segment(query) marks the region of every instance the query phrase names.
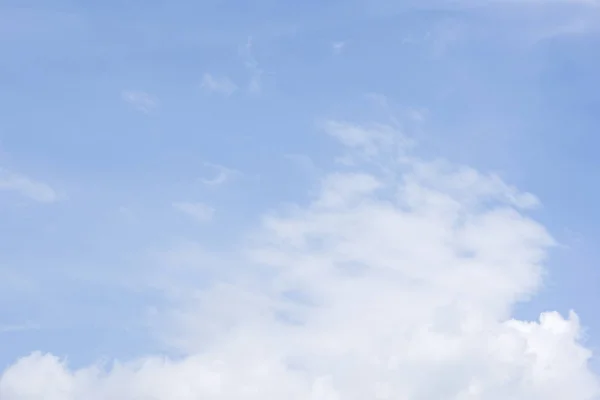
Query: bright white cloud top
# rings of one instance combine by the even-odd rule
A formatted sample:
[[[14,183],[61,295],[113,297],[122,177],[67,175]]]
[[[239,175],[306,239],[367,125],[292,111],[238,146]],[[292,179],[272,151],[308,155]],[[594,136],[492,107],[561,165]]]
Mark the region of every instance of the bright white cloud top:
[[[186,356],[175,359],[149,357],[122,363],[99,364],[73,371],[67,361],[50,354],[35,353],[22,358],[5,370],[0,380],[1,400],[151,399],[170,400],[205,399],[299,399],[506,400],[595,400],[600,394],[598,379],[586,365],[592,353],[582,344],[582,330],[576,314],[542,313],[538,321],[521,321],[510,318],[514,305],[534,294],[542,282],[546,252],[554,242],[544,227],[526,215],[526,210],[537,203],[534,197],[477,170],[444,162],[419,159],[406,150],[404,139],[390,126],[369,127],[331,121],[324,126],[345,145],[344,150],[355,162],[324,174],[319,191],[309,203],[286,207],[268,214],[238,250],[237,265],[226,271],[213,271],[215,277],[207,289],[180,290],[174,308],[165,310],[159,330],[169,331],[171,339]]]

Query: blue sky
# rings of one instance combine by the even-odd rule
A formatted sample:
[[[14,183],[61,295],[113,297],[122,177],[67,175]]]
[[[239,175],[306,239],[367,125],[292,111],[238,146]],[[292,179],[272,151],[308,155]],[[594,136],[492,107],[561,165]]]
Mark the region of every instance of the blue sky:
[[[235,347],[228,331],[261,344],[274,331],[273,322],[249,318],[261,309],[230,299],[250,287],[261,296],[281,289],[351,308],[350,301],[330,289],[339,282],[307,271],[339,261],[326,243],[305,249],[304,239],[336,243],[348,234],[315,228],[317,221],[334,221],[344,209],[350,221],[358,220],[360,205],[400,197],[418,217],[432,212],[445,222],[447,209],[423,196],[427,188],[458,203],[467,222],[500,203],[539,225],[554,238],[555,246],[508,218],[474,235],[468,251],[491,255],[479,259],[482,283],[456,271],[458,286],[421,314],[440,312],[449,304],[486,304],[481,310],[449,313],[455,322],[487,314],[499,330],[511,315],[522,321],[536,321],[542,311],[577,312],[587,349],[599,348],[600,320],[597,314],[600,252],[597,204],[600,196],[593,177],[600,168],[597,156],[600,100],[598,6],[595,1],[441,1],[340,0],[295,2],[255,1],[5,1],[0,2],[0,255],[0,365],[7,368],[0,389],[11,400],[39,398],[46,387],[27,398],[18,382],[39,370],[45,359],[26,358],[33,350],[68,358],[71,396],[92,393],[73,378],[76,370],[103,360],[138,360],[156,354],[189,360],[199,354],[229,354]],[[333,361],[304,361],[315,399],[358,391]],[[391,260],[416,266],[409,272],[435,286],[445,270],[426,275],[437,245],[423,241],[404,251],[391,251]],[[592,383],[600,364],[592,358],[590,369],[566,374],[565,386],[591,388],[570,392],[573,400],[598,398]],[[389,265],[381,257],[389,251],[357,235],[352,245],[370,250],[346,261],[368,266]],[[514,259],[506,260],[473,238],[488,235],[514,243]],[[289,357],[310,357],[314,334],[336,331],[306,319],[302,339],[309,350]],[[422,166],[439,159],[477,171],[479,178],[470,183],[467,175]],[[511,185],[537,196],[541,204],[530,211],[517,202]],[[550,399],[540,388],[506,388],[506,396]],[[406,386],[394,389],[424,399],[455,395],[451,387],[437,394]],[[507,282],[493,298],[474,289],[494,282]],[[335,307],[307,313],[315,319],[345,315]],[[374,196],[369,178],[354,173],[375,176],[387,190]],[[124,388],[97,383],[113,396],[127,393]],[[498,387],[481,377],[481,396]],[[319,381],[325,364],[331,372],[333,383]],[[378,290],[369,277],[357,291]],[[359,337],[343,343],[350,349],[362,347]],[[416,219],[414,230],[429,227],[432,221]],[[402,326],[424,327],[427,320],[412,321]],[[304,388],[287,368],[281,374]],[[494,370],[497,359],[478,360]],[[420,191],[409,185],[396,188],[395,182],[414,182]],[[409,289],[403,280],[392,293]],[[33,364],[21,371],[19,358]],[[223,295],[218,282],[231,284]],[[567,363],[578,357],[561,353]],[[388,227],[405,233],[405,225]],[[289,304],[304,303],[293,296]],[[566,337],[565,349],[575,344]]]

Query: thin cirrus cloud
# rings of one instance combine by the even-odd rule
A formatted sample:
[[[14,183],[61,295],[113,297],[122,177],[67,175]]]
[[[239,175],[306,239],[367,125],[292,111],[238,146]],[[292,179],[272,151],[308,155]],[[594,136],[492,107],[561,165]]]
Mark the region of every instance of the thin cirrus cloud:
[[[159,101],[157,97],[153,95],[143,91],[130,90],[126,90],[121,93],[122,99],[127,103],[137,110],[142,112],[148,114],[155,110],[159,105]]]
[[[331,44],[333,54],[335,55],[339,55],[342,53],[346,46],[346,43],[343,41],[336,41]]]
[[[50,203],[58,201],[60,198],[59,194],[50,186],[46,183],[40,182],[21,174],[0,168],[0,191],[9,191],[14,192],[37,202],[44,203]]]
[[[217,164],[206,162],[204,165],[215,172],[213,176],[209,177],[201,178],[200,180],[204,185],[211,186],[217,186],[222,185],[229,181],[236,176],[240,174],[237,170],[230,168]]]
[[[187,215],[197,221],[201,222],[205,222],[209,221],[214,217],[215,209],[203,203],[197,202],[173,202],[172,206],[177,210]]]
[[[9,333],[22,332],[36,330],[40,330],[41,328],[38,324],[28,323],[23,323],[25,324],[5,325],[0,325],[0,333]]]
[[[227,77],[223,76],[215,76],[209,73],[205,73],[202,78],[201,86],[206,92],[219,94],[227,97],[231,95],[237,91],[238,87],[232,80]]]
[[[247,88],[248,92],[251,94],[257,95],[261,93],[263,89],[263,84],[262,80],[264,71],[260,66],[254,54],[254,42],[252,37],[249,37],[244,46],[241,47],[239,53],[246,69],[250,75],[250,79]]]
[[[17,361],[0,377],[0,396],[3,400],[104,398],[177,400],[184,399],[284,399],[303,400],[375,399],[596,400],[600,394],[598,378],[587,365],[592,353],[581,344],[582,329],[576,313],[543,312],[535,322],[511,318],[513,305],[537,292],[541,287],[547,251],[556,244],[543,225],[531,218],[526,211],[537,204],[533,196],[474,168],[414,157],[401,134],[391,126],[329,121],[322,128],[360,161],[351,168],[331,169],[323,175],[311,202],[270,211],[247,235],[246,240],[231,251],[236,255],[229,268],[213,269],[214,262],[196,264],[200,277],[204,268],[213,268],[210,283],[198,280],[207,289],[194,289],[193,275],[187,275],[179,285],[170,282],[172,302],[158,313],[160,322],[154,327],[184,356],[174,360],[150,356],[104,369],[94,366],[73,370],[57,356],[36,352]]]

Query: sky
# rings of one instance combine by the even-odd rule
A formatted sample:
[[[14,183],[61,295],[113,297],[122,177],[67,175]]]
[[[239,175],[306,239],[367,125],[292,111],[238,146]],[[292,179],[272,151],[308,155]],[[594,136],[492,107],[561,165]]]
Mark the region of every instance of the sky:
[[[565,400],[600,400],[600,314],[600,247],[600,193],[594,177],[599,172],[600,82],[600,4],[595,0],[327,0],[323,1],[143,0],[0,0],[0,400],[142,399],[146,400],[231,399]]]

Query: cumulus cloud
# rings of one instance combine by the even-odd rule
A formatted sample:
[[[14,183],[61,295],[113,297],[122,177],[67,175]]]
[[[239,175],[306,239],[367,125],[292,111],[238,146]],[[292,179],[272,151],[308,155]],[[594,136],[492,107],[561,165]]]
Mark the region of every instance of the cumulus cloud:
[[[236,84],[227,77],[217,77],[212,75],[208,73],[205,73],[202,79],[201,86],[205,91],[220,94],[225,96],[229,96],[235,92],[238,89]]]
[[[59,200],[59,194],[51,187],[48,184],[34,180],[24,175],[0,168],[0,190],[16,192],[32,200],[43,203],[51,203]]]
[[[175,202],[171,205],[177,210],[186,214],[196,220],[202,222],[208,221],[212,219],[214,215],[215,209],[203,203],[195,202]]]
[[[408,153],[398,132],[386,125],[362,126],[332,120],[323,127],[362,162],[325,174],[311,201],[270,212],[244,242],[236,260],[228,271],[214,272],[208,288],[178,292],[170,308],[163,309],[163,325],[185,357],[175,359],[153,357],[74,370],[52,354],[32,353],[7,368],[0,379],[1,400],[149,399],[172,400],[199,399],[323,400],[362,399],[436,400],[596,400],[600,394],[597,377],[587,365],[592,353],[582,344],[580,323],[576,314],[542,313],[537,321],[521,321],[510,317],[514,305],[534,295],[541,285],[546,251],[555,244],[545,228],[526,214],[537,202],[536,198],[501,181],[498,177],[446,162],[422,160]],[[204,263],[197,264],[198,271],[211,267]]]
[[[159,104],[158,98],[155,96],[145,92],[141,91],[130,90],[126,90],[121,93],[122,99],[136,109],[142,112],[147,114],[151,112],[157,108]]]

